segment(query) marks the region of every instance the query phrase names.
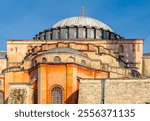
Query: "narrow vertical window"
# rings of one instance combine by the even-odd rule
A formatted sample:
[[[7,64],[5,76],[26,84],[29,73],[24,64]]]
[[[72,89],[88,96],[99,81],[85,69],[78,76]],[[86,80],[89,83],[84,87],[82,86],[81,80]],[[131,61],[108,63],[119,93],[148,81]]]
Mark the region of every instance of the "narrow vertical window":
[[[63,96],[62,97],[63,93],[62,95],[62,89],[59,87],[57,86],[53,88],[51,92],[51,103],[54,104],[62,104],[62,100]]]

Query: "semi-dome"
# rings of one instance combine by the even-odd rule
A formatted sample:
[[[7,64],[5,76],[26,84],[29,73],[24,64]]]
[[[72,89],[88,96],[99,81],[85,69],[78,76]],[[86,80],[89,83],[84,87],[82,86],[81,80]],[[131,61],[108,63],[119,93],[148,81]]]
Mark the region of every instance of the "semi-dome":
[[[78,16],[76,17],[72,17],[64,19],[58,22],[54,25],[53,24],[52,28],[62,27],[69,26],[83,26],[94,27],[101,28],[105,30],[108,30],[112,32],[113,31],[110,27],[103,23],[95,19],[88,17],[82,16]]]

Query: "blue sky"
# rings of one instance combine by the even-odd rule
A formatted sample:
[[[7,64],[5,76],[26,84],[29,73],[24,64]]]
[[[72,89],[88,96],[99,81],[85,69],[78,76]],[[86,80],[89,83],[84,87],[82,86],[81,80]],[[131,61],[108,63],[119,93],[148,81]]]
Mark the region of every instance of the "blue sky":
[[[103,22],[109,26],[117,33],[128,39],[134,39],[143,38],[145,42],[144,47],[144,52],[150,52],[150,30],[149,32],[150,26],[150,0],[0,0],[0,50],[6,50],[6,39],[32,39],[34,35],[41,31],[49,28],[57,22],[62,19],[74,16],[81,16],[81,7],[84,6],[85,8],[85,16],[91,17],[99,20]]]

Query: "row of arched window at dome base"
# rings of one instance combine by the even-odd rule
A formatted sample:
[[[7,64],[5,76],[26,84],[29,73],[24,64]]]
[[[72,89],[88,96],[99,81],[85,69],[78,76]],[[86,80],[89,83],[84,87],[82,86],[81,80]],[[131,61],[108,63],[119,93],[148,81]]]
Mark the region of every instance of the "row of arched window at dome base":
[[[55,56],[54,59],[54,63],[61,63],[61,58],[59,56]],[[70,56],[68,59],[69,62],[75,62],[75,58]],[[42,63],[47,63],[48,61],[46,57],[43,57],[42,59]],[[81,65],[85,66],[86,64],[85,60],[81,60]],[[34,66],[35,65],[38,63],[36,59],[34,62]]]
[[[103,28],[91,27],[87,27],[83,26],[85,27],[79,26],[81,27],[76,26],[70,27],[66,26],[66,27],[53,28],[46,30],[43,32],[41,32],[34,37],[33,39],[36,40],[49,40],[66,39],[100,39],[113,40],[117,40],[124,39],[124,38],[117,34],[109,30],[104,30]]]

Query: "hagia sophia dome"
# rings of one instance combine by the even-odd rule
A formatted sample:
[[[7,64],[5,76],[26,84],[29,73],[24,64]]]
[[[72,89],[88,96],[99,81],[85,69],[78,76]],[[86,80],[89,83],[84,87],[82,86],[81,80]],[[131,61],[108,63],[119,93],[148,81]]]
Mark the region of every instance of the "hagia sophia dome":
[[[64,19],[58,22],[54,25],[51,27],[54,28],[62,27],[69,26],[81,26],[90,27],[103,28],[104,30],[108,30],[112,32],[113,31],[110,27],[103,23],[95,19],[89,17],[83,16],[78,16],[76,17],[72,17]]]
[[[108,40],[117,40],[124,39],[124,38],[117,34],[107,25],[100,21],[93,18],[87,17],[83,14],[80,16],[72,17],[61,20],[55,24],[49,29],[44,30],[43,32],[40,32],[32,39],[37,40],[61,40],[70,39],[68,40],[75,39],[91,39]]]

